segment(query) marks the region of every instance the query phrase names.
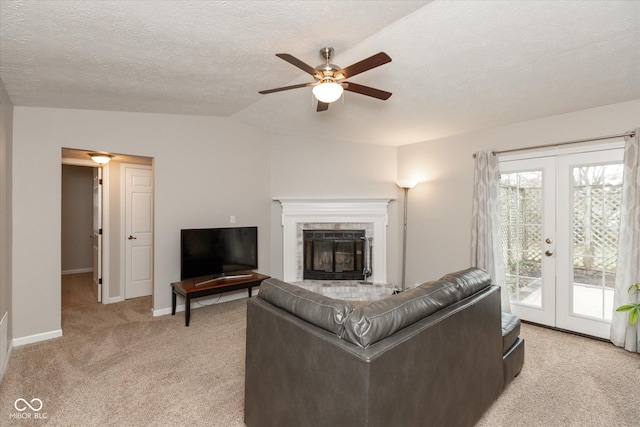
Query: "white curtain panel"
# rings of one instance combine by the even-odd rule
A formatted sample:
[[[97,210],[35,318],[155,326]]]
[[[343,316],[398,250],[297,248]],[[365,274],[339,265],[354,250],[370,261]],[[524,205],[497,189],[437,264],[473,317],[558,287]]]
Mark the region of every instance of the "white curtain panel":
[[[635,136],[625,138],[623,187],[617,268],[615,281],[614,306],[610,339],[613,344],[633,352],[640,352],[638,331],[640,327],[640,321],[634,326],[630,326],[628,322],[628,312],[615,312],[616,307],[638,301],[627,292],[629,286],[640,281],[640,165],[640,142],[639,129],[635,129]]]
[[[484,269],[491,275],[493,284],[501,286],[501,304],[503,312],[511,312],[506,284],[503,257],[501,231],[499,191],[499,174],[498,159],[496,155],[489,150],[476,153],[475,173],[472,218],[471,266]]]

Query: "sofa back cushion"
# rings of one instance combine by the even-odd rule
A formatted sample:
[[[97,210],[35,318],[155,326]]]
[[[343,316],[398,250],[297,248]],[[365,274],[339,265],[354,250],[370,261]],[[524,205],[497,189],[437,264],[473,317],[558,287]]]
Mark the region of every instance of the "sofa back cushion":
[[[472,268],[450,274],[437,281],[425,283],[415,288],[356,309],[349,315],[344,326],[344,338],[349,341],[361,347],[365,348],[426,317],[441,309],[464,299],[491,285],[490,276],[483,270]]]
[[[355,306],[348,302],[324,296],[309,290],[270,277],[261,283],[258,297],[308,322],[335,334],[342,338],[344,334],[344,324],[349,314],[355,310]]]

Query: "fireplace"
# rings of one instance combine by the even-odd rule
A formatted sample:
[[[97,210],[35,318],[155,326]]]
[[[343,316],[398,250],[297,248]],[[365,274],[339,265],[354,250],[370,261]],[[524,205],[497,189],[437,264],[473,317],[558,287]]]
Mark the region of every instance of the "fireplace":
[[[387,209],[391,198],[342,199],[332,198],[315,199],[311,198],[275,198],[282,205],[283,273],[283,280],[289,282],[303,281],[303,230],[364,230],[367,238],[367,247],[372,248],[368,257],[371,274],[367,281],[374,283],[387,283],[387,268],[386,263],[388,214]]]
[[[367,268],[367,250],[365,230],[303,230],[304,253],[303,264],[303,279],[322,280],[363,280],[371,273]]]

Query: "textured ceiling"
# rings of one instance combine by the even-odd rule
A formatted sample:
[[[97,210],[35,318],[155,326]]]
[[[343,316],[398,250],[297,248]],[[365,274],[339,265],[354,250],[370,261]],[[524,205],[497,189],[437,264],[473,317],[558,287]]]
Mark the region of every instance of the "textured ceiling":
[[[0,5],[0,76],[14,105],[143,112],[229,116],[271,133],[380,144],[399,145],[640,98],[640,1],[209,1],[1,0]],[[348,92],[326,112],[316,113],[310,87],[260,96],[259,90],[307,82],[311,77],[273,54],[287,52],[314,67],[322,62],[317,51],[326,45],[336,48],[332,63],[344,67],[383,50],[394,60],[390,63],[353,77],[351,81],[393,92],[388,102]]]

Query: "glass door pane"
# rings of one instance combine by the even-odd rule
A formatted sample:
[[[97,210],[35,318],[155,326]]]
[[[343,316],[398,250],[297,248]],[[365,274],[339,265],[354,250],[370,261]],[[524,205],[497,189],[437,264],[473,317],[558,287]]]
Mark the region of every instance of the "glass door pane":
[[[314,247],[313,254],[313,270],[328,272],[333,272],[333,241],[329,240],[313,240]]]
[[[355,248],[353,239],[348,241],[335,241],[335,272],[354,271],[354,250]]]
[[[540,247],[542,223],[541,211],[542,171],[513,172],[501,174],[500,185],[501,214],[503,227],[502,236],[506,270],[506,279],[511,302],[538,307],[542,307],[541,289],[542,281],[542,269]]]
[[[609,321],[612,317],[613,292],[616,268],[622,182],[622,164],[573,167],[573,253],[573,313]]]

